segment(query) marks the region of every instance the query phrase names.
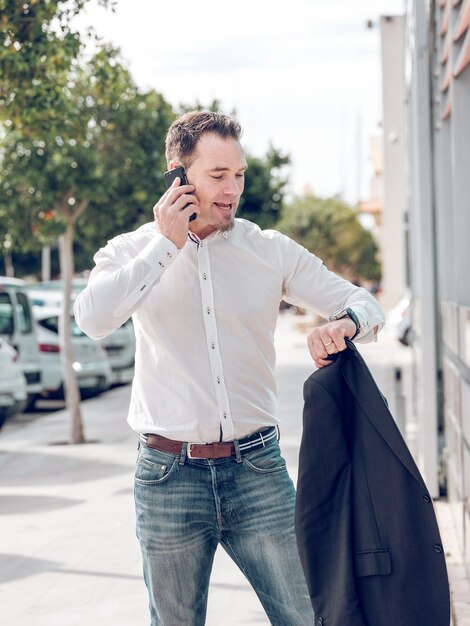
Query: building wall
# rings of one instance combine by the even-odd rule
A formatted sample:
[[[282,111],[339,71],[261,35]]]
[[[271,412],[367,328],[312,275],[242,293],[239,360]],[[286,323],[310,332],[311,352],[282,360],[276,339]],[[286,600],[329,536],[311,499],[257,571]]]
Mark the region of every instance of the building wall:
[[[439,466],[427,458],[426,445],[436,456],[436,461],[442,461],[449,500],[452,504],[462,550],[470,571],[470,256],[470,10],[468,0],[409,0],[406,14],[405,73],[407,88],[408,179],[410,219],[410,254],[411,280],[415,303],[414,325],[416,336],[414,360],[416,381],[414,407],[422,426],[420,433],[420,448],[426,471],[425,476],[436,488]],[[432,435],[426,434],[426,428],[432,429]]]
[[[443,382],[443,410],[448,496],[452,503],[462,549],[466,553],[467,563],[470,570],[470,358],[468,340],[470,333],[470,277],[468,273],[469,261],[470,209],[470,61],[465,67],[461,60],[470,54],[469,3],[447,0],[431,3],[433,19],[430,32],[433,83],[432,87],[435,209],[436,213],[436,247],[438,270],[438,300],[441,322],[441,358]]]
[[[412,402],[417,426],[417,460],[431,494],[435,497],[439,494],[438,473],[438,397],[439,381],[437,323],[435,240],[432,171],[431,114],[429,103],[430,86],[429,75],[429,57],[427,51],[429,31],[429,16],[424,1],[409,2],[406,19],[405,62],[407,145],[408,152],[407,165],[407,180],[409,216],[409,255],[410,279],[413,296],[414,359],[413,363],[414,395]]]

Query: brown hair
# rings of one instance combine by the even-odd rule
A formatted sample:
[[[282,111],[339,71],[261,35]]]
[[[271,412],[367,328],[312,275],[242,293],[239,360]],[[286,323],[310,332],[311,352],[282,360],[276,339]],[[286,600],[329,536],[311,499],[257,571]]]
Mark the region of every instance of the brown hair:
[[[191,162],[191,157],[195,151],[198,140],[205,133],[213,133],[223,138],[231,138],[239,140],[241,135],[241,126],[236,120],[226,115],[219,113],[207,111],[192,111],[184,114],[174,121],[168,131],[166,138],[166,150],[165,154],[168,165],[172,161],[176,161],[188,168]]]

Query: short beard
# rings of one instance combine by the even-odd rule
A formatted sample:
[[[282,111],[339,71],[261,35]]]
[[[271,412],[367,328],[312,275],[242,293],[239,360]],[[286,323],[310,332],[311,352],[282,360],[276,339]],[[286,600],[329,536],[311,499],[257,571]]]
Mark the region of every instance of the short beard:
[[[233,229],[235,225],[235,219],[233,218],[230,223],[222,225],[219,225],[216,227],[217,231],[222,232],[227,232]]]

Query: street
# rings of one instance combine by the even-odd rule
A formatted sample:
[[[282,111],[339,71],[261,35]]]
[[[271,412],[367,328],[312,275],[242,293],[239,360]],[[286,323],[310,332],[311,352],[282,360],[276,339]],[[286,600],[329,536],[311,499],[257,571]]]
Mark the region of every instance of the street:
[[[143,626],[149,623],[146,591],[141,572],[140,550],[134,533],[133,472],[136,453],[136,436],[125,423],[130,386],[116,388],[83,404],[85,431],[89,443],[73,447],[64,444],[68,434],[67,413],[63,410],[9,421],[0,434],[0,498],[2,522],[0,545],[0,622],[5,625],[28,626],[35,624],[42,626]],[[306,347],[303,319],[286,313],[280,317],[276,339],[278,352],[277,375],[281,421],[281,445],[294,483],[296,479],[298,450],[301,434],[302,384],[314,369]],[[210,588],[207,626],[266,626],[268,622],[258,600],[246,580],[220,548],[216,557]],[[378,382],[394,408],[395,363],[406,371],[410,363],[408,348],[385,341],[360,347]]]

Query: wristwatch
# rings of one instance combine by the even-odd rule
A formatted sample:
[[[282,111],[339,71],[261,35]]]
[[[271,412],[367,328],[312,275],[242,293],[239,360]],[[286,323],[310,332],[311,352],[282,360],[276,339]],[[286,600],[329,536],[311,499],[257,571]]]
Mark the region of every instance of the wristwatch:
[[[352,341],[359,333],[361,329],[359,320],[355,312],[349,307],[344,309],[343,309],[329,318],[330,321],[339,320],[348,317],[355,323],[356,328],[356,332],[351,338]]]

